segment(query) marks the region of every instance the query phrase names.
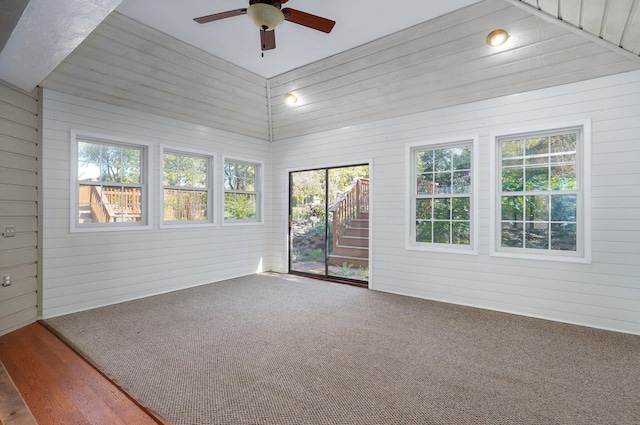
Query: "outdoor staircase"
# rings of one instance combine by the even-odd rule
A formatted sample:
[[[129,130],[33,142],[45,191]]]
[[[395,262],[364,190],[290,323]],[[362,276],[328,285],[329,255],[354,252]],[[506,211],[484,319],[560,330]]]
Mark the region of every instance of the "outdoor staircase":
[[[333,205],[329,210],[333,213],[332,228],[332,241],[328,258],[328,264],[341,267],[346,265],[351,268],[368,268],[369,250],[369,179],[357,178],[350,187]]]
[[[342,266],[345,262],[352,267],[368,267],[369,249],[369,212],[359,214],[358,218],[350,220],[349,224],[344,226],[342,234],[338,235],[334,240],[331,252],[328,256],[328,261],[329,265]]]

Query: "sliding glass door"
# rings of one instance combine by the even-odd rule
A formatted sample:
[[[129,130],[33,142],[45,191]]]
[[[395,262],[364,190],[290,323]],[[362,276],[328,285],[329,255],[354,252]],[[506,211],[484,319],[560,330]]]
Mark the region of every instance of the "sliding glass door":
[[[289,248],[290,272],[363,284],[368,282],[369,264],[368,260],[369,232],[369,179],[368,165],[327,168],[290,172],[290,213],[289,228],[290,244]]]

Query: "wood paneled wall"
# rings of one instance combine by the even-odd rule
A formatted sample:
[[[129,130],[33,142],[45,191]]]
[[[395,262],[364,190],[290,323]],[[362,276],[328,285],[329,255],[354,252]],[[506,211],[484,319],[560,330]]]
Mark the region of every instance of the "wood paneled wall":
[[[532,15],[527,11],[501,0],[487,0],[324,60],[275,77],[271,79],[273,135],[276,141],[293,137],[459,104],[558,85],[640,68],[639,64],[552,23]],[[496,48],[488,47],[485,42],[486,35],[495,28],[506,28],[512,36],[506,45]],[[300,100],[293,108],[285,104],[283,94],[294,92]]]
[[[287,272],[286,239],[280,236],[286,231],[288,206],[287,171],[308,169],[326,165],[370,162],[371,201],[370,208],[371,260],[370,267],[370,284],[373,289],[407,295],[640,334],[640,215],[640,143],[640,70],[586,81],[439,109],[278,141],[273,145],[274,173],[274,212],[274,252],[282,255],[275,258],[274,270]],[[491,190],[497,183],[491,181],[491,133],[510,134],[532,128],[551,128],[587,120],[592,124],[591,192],[592,264],[583,264],[514,258],[502,258],[491,255]],[[405,203],[411,189],[406,174],[408,144],[447,140],[464,140],[476,136],[478,140],[478,255],[470,255],[406,250],[406,232],[409,225]]]
[[[54,90],[133,109],[262,139],[269,140],[266,92],[266,79],[195,48],[119,14],[114,12],[62,63],[44,80],[43,86]]]
[[[43,187],[44,219],[43,261],[44,289],[43,316],[48,317],[245,275],[268,269],[270,263],[271,183],[271,143],[267,141],[74,96],[45,89],[43,121]],[[100,231],[96,232],[70,232],[71,206],[71,188],[76,179],[70,175],[71,130],[100,135],[107,140],[111,137],[149,144],[149,205],[151,228],[143,230]],[[215,226],[191,226],[159,228],[160,218],[163,213],[160,145],[214,155],[214,196],[212,210]],[[265,219],[263,224],[222,225],[223,205],[223,170],[222,161],[224,157],[264,162],[264,179]]]
[[[39,172],[40,126],[38,89],[28,94],[0,82],[0,234],[4,231],[4,226],[15,226],[15,237],[4,237],[0,235],[0,284],[6,275],[11,275],[11,285],[7,287],[0,287],[0,335],[37,320],[38,312],[38,220]]]

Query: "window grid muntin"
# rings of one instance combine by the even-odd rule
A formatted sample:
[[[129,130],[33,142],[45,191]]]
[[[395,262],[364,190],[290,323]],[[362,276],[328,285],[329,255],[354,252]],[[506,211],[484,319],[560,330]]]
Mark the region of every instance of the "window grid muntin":
[[[472,243],[472,230],[471,226],[472,214],[472,181],[473,143],[467,141],[430,146],[420,146],[412,149],[412,220],[414,227],[412,232],[411,243],[421,245],[470,247]],[[467,219],[454,218],[454,199],[467,199]],[[432,165],[427,164],[426,170],[419,171],[420,156],[430,152]],[[442,216],[437,217],[437,200],[445,201],[448,205],[446,218]],[[422,213],[419,209],[419,205],[425,201],[430,201],[430,218],[421,218]],[[466,184],[463,191],[456,190],[456,174],[466,174]],[[436,178],[438,174],[448,174],[450,178],[445,180],[451,182],[442,194],[438,181],[443,181],[442,177]],[[455,152],[462,150],[469,157],[462,164],[467,166],[461,166],[460,162],[456,163]],[[466,241],[462,242],[454,230],[461,227],[466,227]],[[442,152],[447,150],[450,154],[448,161],[443,158],[436,159],[436,152]],[[426,232],[420,228],[428,230],[429,240],[420,237]],[[425,179],[424,176],[433,176],[433,179]],[[424,186],[427,190],[421,191]],[[446,236],[446,242],[442,236]],[[447,166],[443,167],[444,162]]]
[[[212,209],[212,156],[169,149],[164,149],[162,157],[163,181],[163,222],[170,224],[181,224],[190,222],[197,223],[211,223],[213,218]],[[183,177],[187,175],[197,176],[197,171],[187,173],[185,169],[187,160],[194,161],[201,161],[204,168],[199,174],[204,174],[198,179],[194,178],[190,179]],[[166,184],[170,181],[167,177],[167,172],[173,172],[177,174],[180,181],[171,181],[178,184]],[[175,157],[176,167],[167,168],[167,157]],[[175,192],[176,202],[167,203],[167,192]],[[194,199],[190,202],[185,202],[184,198],[189,194]],[[204,201],[197,202],[198,196],[204,196]],[[200,182],[199,184],[188,184],[189,180],[193,183]],[[173,209],[173,215],[168,209]]]
[[[261,176],[262,168],[260,163],[255,163],[246,161],[230,159],[225,159],[224,164],[224,222],[259,222],[261,218]],[[248,209],[241,207],[249,205]]]
[[[498,219],[499,225],[499,241],[497,245],[497,250],[509,252],[528,252],[538,254],[546,254],[581,255],[582,249],[582,224],[578,212],[582,209],[583,201],[581,176],[582,160],[580,151],[583,140],[582,127],[577,127],[555,130],[503,136],[496,139],[498,147],[499,180],[496,184],[499,190],[497,199],[499,211]],[[547,139],[547,152],[528,155],[526,153],[526,145],[522,155],[504,157],[504,147],[507,142],[524,142],[537,139]],[[574,220],[553,220],[552,199],[567,196],[575,197]],[[547,197],[547,220],[527,220],[527,197]],[[523,198],[522,220],[504,220],[504,198],[517,198]],[[541,189],[534,187],[527,187],[527,177],[526,173],[527,165],[534,165],[528,168],[546,168],[546,189]],[[546,247],[534,247],[527,243],[527,224],[531,227],[538,225],[538,230],[547,224]],[[560,231],[551,231],[554,226],[559,230],[561,226],[575,228],[572,238],[574,249],[553,249],[558,246],[558,240],[553,237],[557,234],[561,235]],[[573,183],[569,189],[564,184],[554,185],[552,174],[553,167],[568,167],[573,168]],[[504,169],[522,169],[522,182],[520,190],[505,191]],[[504,233],[505,223],[515,223],[522,228],[522,237],[520,243],[509,245],[505,245]],[[553,138],[572,136],[573,149],[562,151],[553,151]],[[510,164],[505,167],[505,161],[521,160],[521,164]]]
[[[88,137],[77,137],[75,145],[76,155],[76,194],[75,219],[74,226],[80,228],[94,228],[113,227],[116,222],[118,227],[146,225],[148,219],[147,204],[147,185],[146,180],[147,154],[148,150],[146,146],[107,140],[95,139]],[[97,165],[99,173],[95,180],[88,178],[81,179],[81,170],[87,166],[81,164],[81,152],[82,147],[92,145],[100,148],[99,160],[103,159],[105,155],[105,150],[112,149],[119,150],[121,161],[126,150],[137,153],[137,182],[123,182],[122,174],[119,179],[102,179],[102,164]],[[101,198],[96,202],[92,202],[91,194],[88,202],[82,202],[83,187],[96,189]],[[105,191],[109,192],[109,187],[113,193],[117,188],[120,193],[120,200],[124,198],[125,202],[104,202],[102,195]],[[98,207],[93,213],[97,216],[98,221],[86,221],[86,207],[90,208],[94,205]],[[120,211],[118,215],[112,216],[113,220],[101,221],[104,210],[110,210],[114,213],[118,213],[114,207]],[[138,202],[126,202],[129,193],[137,192]],[[127,214],[125,210],[130,210],[132,214]],[[139,212],[135,216],[133,212]]]

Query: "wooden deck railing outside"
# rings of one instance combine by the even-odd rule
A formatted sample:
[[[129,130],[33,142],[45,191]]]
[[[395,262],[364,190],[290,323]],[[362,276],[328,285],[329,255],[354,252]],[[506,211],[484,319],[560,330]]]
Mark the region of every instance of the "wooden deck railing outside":
[[[135,219],[141,217],[141,193],[139,189],[126,187],[104,187],[92,185],[80,185],[79,192],[79,203],[80,207],[87,207],[90,209],[93,222],[112,222],[124,218]]]

